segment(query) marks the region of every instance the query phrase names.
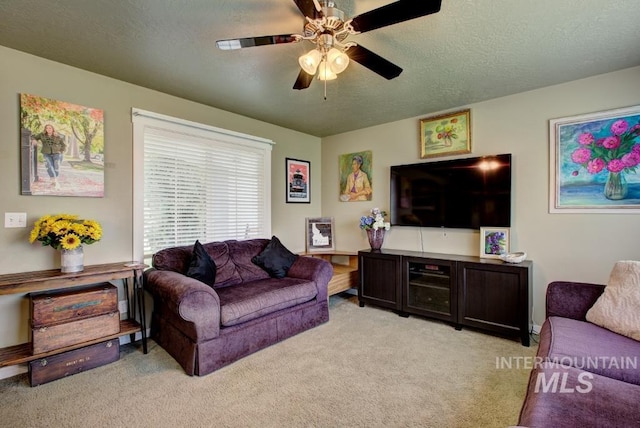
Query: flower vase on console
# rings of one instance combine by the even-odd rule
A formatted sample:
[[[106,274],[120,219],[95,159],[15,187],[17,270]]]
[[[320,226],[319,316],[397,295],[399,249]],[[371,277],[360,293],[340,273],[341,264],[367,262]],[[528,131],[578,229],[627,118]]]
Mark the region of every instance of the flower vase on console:
[[[381,249],[384,239],[386,231],[390,229],[390,223],[384,221],[385,212],[380,210],[377,208],[373,208],[370,215],[361,217],[360,222],[360,228],[366,231],[370,246],[373,251],[378,251]]]
[[[94,220],[79,219],[77,215],[63,214],[56,214],[52,215],[45,215],[36,221],[30,235],[30,242],[40,241],[43,246],[50,246],[57,250],[61,250],[61,273],[67,273],[80,272],[84,270],[83,244],[91,244],[100,240],[102,236],[102,229],[100,224]]]
[[[83,271],[84,267],[83,258],[83,249],[82,244],[73,249],[61,249],[61,273],[70,273],[79,272]]]
[[[380,250],[382,246],[384,240],[385,232],[385,228],[379,229],[368,229],[366,230],[370,246],[372,250]]]

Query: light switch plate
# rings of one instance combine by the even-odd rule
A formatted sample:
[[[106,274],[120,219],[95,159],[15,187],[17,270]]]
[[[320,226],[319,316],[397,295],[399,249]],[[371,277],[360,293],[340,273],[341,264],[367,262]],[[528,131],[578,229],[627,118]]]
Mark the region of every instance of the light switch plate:
[[[15,213],[5,212],[5,228],[22,228],[26,227],[27,213]]]

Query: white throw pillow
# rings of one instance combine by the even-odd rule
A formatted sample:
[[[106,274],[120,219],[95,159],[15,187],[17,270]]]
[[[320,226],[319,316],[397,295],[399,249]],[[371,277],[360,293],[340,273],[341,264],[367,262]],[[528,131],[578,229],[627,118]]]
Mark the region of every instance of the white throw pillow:
[[[614,266],[607,284],[603,293],[589,310],[586,315],[587,321],[617,333],[640,341],[640,261],[619,261]]]

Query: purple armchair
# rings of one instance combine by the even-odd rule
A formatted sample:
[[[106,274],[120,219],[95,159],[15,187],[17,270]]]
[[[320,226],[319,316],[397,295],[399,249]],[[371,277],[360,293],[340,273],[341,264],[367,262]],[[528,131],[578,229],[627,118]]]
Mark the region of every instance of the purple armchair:
[[[177,360],[189,375],[205,375],[261,349],[325,322],[329,320],[327,294],[327,286],[332,274],[332,265],[321,259],[298,257],[283,278],[273,278],[263,269],[252,263],[251,259],[262,252],[269,242],[266,238],[242,241],[228,241],[203,244],[204,248],[217,267],[215,283],[211,286],[185,275],[192,255],[192,246],[176,247],[163,250],[154,255],[153,268],[145,273],[145,287],[154,297],[151,336]]]

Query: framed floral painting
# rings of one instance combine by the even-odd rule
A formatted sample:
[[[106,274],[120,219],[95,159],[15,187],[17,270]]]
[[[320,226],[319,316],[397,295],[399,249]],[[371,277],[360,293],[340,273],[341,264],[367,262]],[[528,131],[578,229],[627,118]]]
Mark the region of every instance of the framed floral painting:
[[[496,228],[480,227],[480,258],[499,258],[500,255],[509,253],[509,228]]]
[[[454,112],[426,118],[420,120],[420,133],[421,137],[420,146],[420,158],[426,158],[471,153],[471,138],[470,109]]]
[[[605,213],[640,212],[640,176],[637,171],[640,164],[640,106],[630,107],[564,118],[550,120],[550,195],[549,212],[554,213]]]

